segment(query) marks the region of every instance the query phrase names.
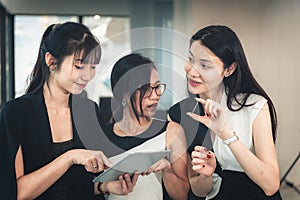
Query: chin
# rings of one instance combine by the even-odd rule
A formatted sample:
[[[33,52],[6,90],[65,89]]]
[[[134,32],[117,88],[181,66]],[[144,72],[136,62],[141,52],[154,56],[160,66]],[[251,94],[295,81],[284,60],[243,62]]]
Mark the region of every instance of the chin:
[[[200,91],[194,88],[190,87],[188,89],[190,93],[195,94],[195,95],[200,93]]]
[[[81,94],[83,90],[82,89],[78,90],[80,89],[73,89],[71,92],[72,94],[77,95]]]

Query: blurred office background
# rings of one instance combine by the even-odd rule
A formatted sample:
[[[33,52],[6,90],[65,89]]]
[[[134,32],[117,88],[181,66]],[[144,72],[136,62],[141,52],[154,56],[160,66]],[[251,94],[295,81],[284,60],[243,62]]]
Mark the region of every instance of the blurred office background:
[[[84,1],[58,0],[47,1],[41,0],[0,0],[0,15],[1,75],[0,79],[1,93],[0,104],[24,94],[27,84],[27,79],[33,67],[37,54],[41,36],[46,27],[51,24],[67,21],[73,21],[80,22],[88,26],[100,41],[103,51],[101,62],[97,69],[97,76],[89,85],[87,89],[88,97],[96,101],[101,97],[111,96],[109,78],[111,67],[117,59],[133,51],[138,51],[148,56],[157,63],[162,81],[167,83],[168,89],[161,101],[161,109],[166,109],[186,96],[183,64],[186,58],[188,47],[188,39],[198,29],[211,24],[225,24],[232,28],[240,38],[245,50],[250,65],[256,77],[273,100],[277,109],[279,125],[276,144],[279,160],[281,176],[289,169],[300,152],[300,103],[300,87],[298,82],[300,75],[299,54],[300,44],[300,1],[296,0],[215,0],[211,1],[205,0],[88,0]],[[285,179],[300,189],[300,161],[297,161]],[[300,197],[296,190],[290,189],[295,192]],[[282,182],[283,188],[286,182]],[[291,199],[287,195],[285,199]]]

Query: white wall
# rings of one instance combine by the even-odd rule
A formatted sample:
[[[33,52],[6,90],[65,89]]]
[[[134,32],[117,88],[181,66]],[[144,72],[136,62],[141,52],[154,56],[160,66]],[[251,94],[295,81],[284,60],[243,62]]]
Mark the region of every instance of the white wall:
[[[299,92],[300,68],[299,60],[300,56],[300,1],[296,0],[289,0],[285,1],[275,0],[225,0],[216,0],[212,1],[202,0],[175,0],[174,13],[174,29],[189,35],[191,35],[199,29],[210,24],[222,24],[227,25],[235,31],[241,40],[249,62],[253,72],[258,80],[273,100],[277,110],[278,118],[278,129],[276,146],[278,154],[281,176],[282,177],[300,151],[300,110],[300,104],[298,103],[300,96]],[[287,177],[287,180],[294,182],[294,184],[300,184],[300,159]]]

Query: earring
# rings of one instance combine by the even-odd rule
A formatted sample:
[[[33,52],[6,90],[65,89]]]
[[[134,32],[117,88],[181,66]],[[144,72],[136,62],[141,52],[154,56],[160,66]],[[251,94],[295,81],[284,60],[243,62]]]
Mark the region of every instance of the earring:
[[[124,108],[126,105],[126,100],[124,99],[121,101],[121,104]]]
[[[49,71],[50,73],[56,71],[57,69],[57,63],[55,62],[51,64],[47,67],[49,67]],[[55,67],[50,67],[53,66]]]
[[[49,68],[49,71],[50,73],[56,71],[57,69],[57,67],[53,67],[55,68]]]

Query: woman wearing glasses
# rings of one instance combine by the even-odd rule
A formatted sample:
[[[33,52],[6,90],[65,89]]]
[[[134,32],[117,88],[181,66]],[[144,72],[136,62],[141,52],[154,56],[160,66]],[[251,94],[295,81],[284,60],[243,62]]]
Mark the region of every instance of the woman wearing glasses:
[[[136,152],[145,151],[155,151],[169,149],[173,151],[168,159],[163,159],[154,164],[151,168],[144,172],[138,180],[132,193],[126,196],[109,195],[107,199],[147,199],[152,200],[159,199],[163,199],[163,187],[161,183],[163,183],[165,190],[172,199],[187,199],[187,193],[189,186],[186,169],[186,164],[185,141],[183,129],[177,123],[160,120],[153,118],[157,108],[160,97],[165,91],[166,85],[160,82],[156,68],[151,60],[138,54],[130,54],[117,61],[113,68],[111,75],[111,84],[113,95],[114,105],[112,118],[110,124],[101,123],[102,127],[106,135],[110,140],[113,146],[109,148],[108,156],[118,156],[127,151],[132,151]],[[101,190],[107,193],[107,185],[110,183],[101,183]],[[118,149],[115,153],[112,149]]]

